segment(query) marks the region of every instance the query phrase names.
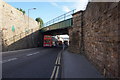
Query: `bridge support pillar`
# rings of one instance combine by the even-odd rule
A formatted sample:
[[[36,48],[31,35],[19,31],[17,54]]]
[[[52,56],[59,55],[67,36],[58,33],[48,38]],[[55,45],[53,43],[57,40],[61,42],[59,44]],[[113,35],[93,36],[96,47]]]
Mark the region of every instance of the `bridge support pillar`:
[[[83,19],[82,21],[83,16],[82,18],[83,11],[80,11],[74,14],[73,15],[73,25],[70,29],[69,27],[69,34],[70,40],[69,51],[76,53],[83,53]]]

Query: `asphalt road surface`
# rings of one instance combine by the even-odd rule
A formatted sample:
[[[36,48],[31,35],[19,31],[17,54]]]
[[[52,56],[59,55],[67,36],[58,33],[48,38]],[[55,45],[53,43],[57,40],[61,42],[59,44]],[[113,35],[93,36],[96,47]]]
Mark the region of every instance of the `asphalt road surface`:
[[[3,58],[2,63],[2,78],[50,78],[52,74],[55,64],[55,63],[58,53],[63,49],[59,48],[35,48],[33,49],[29,49],[25,50],[15,51],[11,52],[3,53],[2,58]]]

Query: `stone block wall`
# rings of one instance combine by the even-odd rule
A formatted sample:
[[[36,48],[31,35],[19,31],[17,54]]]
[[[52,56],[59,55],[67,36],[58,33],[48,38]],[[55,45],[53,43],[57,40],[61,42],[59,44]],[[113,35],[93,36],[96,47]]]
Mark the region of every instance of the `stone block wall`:
[[[86,9],[83,13],[83,21],[80,22],[83,22],[83,27],[78,26],[80,27],[78,28],[76,25],[80,25],[82,24],[80,23],[76,23],[73,21],[73,27],[70,33],[71,36],[77,29],[79,33],[79,39],[76,38],[74,41],[74,39],[70,39],[73,40],[70,42],[77,41],[83,38],[83,40],[82,42],[80,41],[77,43],[81,43],[79,42],[83,43],[84,53],[87,58],[92,62],[101,73],[102,74],[107,77],[120,77],[120,32],[120,27],[119,29],[120,23],[120,2],[118,3],[113,3],[107,2],[109,3],[96,2],[97,3],[93,2],[89,3]],[[74,47],[74,49],[71,49],[71,52],[80,53],[81,53],[81,48],[79,48],[79,52],[78,51],[78,46],[75,46],[72,44],[70,44],[70,47]],[[81,32],[80,28],[83,28],[83,33],[81,33]],[[73,20],[74,20],[75,16],[74,18],[75,15],[73,15]],[[77,15],[80,15],[80,13],[77,13]],[[80,36],[80,35],[84,35],[82,36]],[[80,18],[79,16],[78,18]],[[76,29],[75,31],[75,27]]]
[[[1,11],[0,15],[2,15],[2,19],[1,17],[0,22],[3,24],[0,27],[0,29],[2,33],[2,40],[3,45],[2,48],[3,46],[3,51],[6,51],[19,49],[30,48],[35,47],[35,45],[39,45],[37,44],[39,43],[35,44],[32,42],[35,42],[36,43],[36,39],[39,39],[39,35],[38,37],[39,31],[39,26],[37,22],[33,19],[29,17],[25,14],[24,14],[15,8],[3,1],[2,0],[0,7],[1,5],[0,13]],[[40,41],[38,40],[37,40],[37,42]],[[12,29],[13,27],[14,29],[14,30]],[[29,24],[28,22],[29,19]],[[35,40],[35,41],[32,41],[34,40]]]
[[[120,32],[120,2],[118,3],[118,30],[119,30],[119,32]],[[118,71],[119,71],[118,75],[119,74],[119,77],[120,77],[120,45],[118,45],[118,53],[119,53],[118,57],[119,56],[118,58],[119,58],[118,62],[119,61],[119,70]],[[120,36],[118,38],[120,40]],[[120,44],[120,41],[119,44]],[[120,33],[119,33],[120,34]]]
[[[1,36],[2,38],[2,33],[0,29],[0,53],[2,50],[2,41]],[[2,14],[2,1],[0,0],[0,14]],[[0,26],[2,26],[2,15],[0,15]]]
[[[82,15],[82,11],[80,11],[74,14],[73,15],[73,25],[69,30],[69,38],[70,36],[69,40],[70,42],[69,51],[76,53],[80,53],[81,51],[81,39],[82,41],[81,35],[82,37],[81,33],[82,31],[81,26],[82,22],[81,21],[82,17],[81,19]]]
[[[30,29],[39,28],[38,25],[38,23],[36,21],[29,17],[25,14],[24,14],[20,11],[10,5],[5,2],[3,2],[2,5],[2,14],[3,12],[2,17],[2,21],[3,25],[2,23],[2,28],[4,28],[8,29],[3,31],[3,35],[4,39],[7,39],[14,36],[15,35],[17,35],[21,33],[22,32],[23,32],[27,31],[28,27]],[[12,31],[12,28],[14,25],[15,31]],[[28,18],[29,20],[29,27],[28,24]]]
[[[120,40],[118,39],[120,34],[117,33],[119,33],[118,24],[118,3],[89,3],[87,8],[84,14],[84,23],[83,27],[85,38],[84,36],[85,52],[86,56],[96,65],[102,74],[108,77],[118,77],[119,73],[118,75],[119,64],[118,66],[119,59],[118,54],[119,56],[119,51],[118,53],[119,48],[118,47],[120,44],[119,42]]]

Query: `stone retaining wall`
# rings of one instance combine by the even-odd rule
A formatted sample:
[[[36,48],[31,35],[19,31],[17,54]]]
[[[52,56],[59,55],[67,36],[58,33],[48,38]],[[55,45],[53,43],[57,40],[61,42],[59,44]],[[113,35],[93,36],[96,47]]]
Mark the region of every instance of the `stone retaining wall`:
[[[15,50],[27,48],[37,47],[38,43],[36,44],[33,43],[36,43],[36,38],[37,39],[39,39],[39,26],[37,22],[33,19],[29,17],[25,14],[24,14],[20,11],[10,5],[3,1],[2,1],[1,5],[0,6],[1,6],[0,11],[1,12],[0,15],[2,15],[2,18],[0,20],[0,24],[1,23],[3,24],[0,26],[0,30],[2,33],[2,40],[3,45],[2,48],[3,46],[3,51]],[[40,41],[38,40],[37,40],[37,42]],[[33,41],[34,39],[35,41]],[[37,38],[36,37],[37,35]],[[1,21],[2,20],[2,22]]]
[[[80,22],[80,19],[79,21],[80,18],[76,18],[80,16],[80,14],[75,14],[77,15],[73,16],[73,27],[69,29],[70,42],[69,40],[70,43],[69,50],[72,52],[76,51],[74,52],[79,53],[80,51],[80,46],[79,43],[80,45],[79,39],[80,41],[80,37],[79,34],[80,36],[79,31],[80,24],[75,24]]]
[[[120,30],[118,26],[120,25],[120,20],[117,19],[119,19],[120,11],[118,7],[120,7],[119,3],[96,3],[92,2],[88,4],[87,8],[83,13],[83,19],[82,21],[78,21],[74,21],[75,19],[79,18],[79,20],[81,20],[81,17],[76,15],[80,15],[82,13],[75,13],[77,14],[73,15],[73,27],[70,31],[71,31],[69,34],[72,39],[70,38],[71,43],[70,44],[69,50],[72,52],[77,53],[81,53],[81,49],[80,45],[77,45],[81,42],[84,48],[82,53],[86,55],[86,56],[97,68],[101,73],[102,74],[107,77],[120,77],[120,49],[120,33],[119,35]],[[73,32],[79,32],[78,35],[74,35],[74,37],[71,35],[75,33]],[[83,33],[81,33],[81,28],[83,29]],[[82,24],[84,25],[78,27],[77,25],[81,25]],[[79,39],[83,39],[82,43],[81,40]],[[77,37],[74,39],[72,38]],[[84,22],[82,23],[80,22]],[[75,17],[76,16],[78,17]],[[84,36],[81,36],[82,35]]]

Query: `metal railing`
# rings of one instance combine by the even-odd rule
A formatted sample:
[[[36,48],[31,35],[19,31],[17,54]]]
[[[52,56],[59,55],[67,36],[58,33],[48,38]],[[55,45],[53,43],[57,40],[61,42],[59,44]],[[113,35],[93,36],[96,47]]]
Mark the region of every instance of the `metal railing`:
[[[62,15],[55,18],[47,22],[42,26],[45,27],[46,27],[59,22],[66,20],[70,18],[72,18],[72,14],[75,13],[75,9],[71,11]]]
[[[73,26],[72,25],[72,18],[66,20],[53,24],[48,26],[41,29],[42,32],[44,32],[52,30],[61,29],[69,27]]]
[[[5,39],[3,39],[4,44],[6,45],[10,45],[10,44],[15,42],[21,39],[26,37],[27,36],[28,36],[33,33],[34,33],[33,29],[29,29],[29,32],[25,31],[27,32],[22,32],[9,38]],[[37,29],[36,28],[36,30],[37,30]]]

